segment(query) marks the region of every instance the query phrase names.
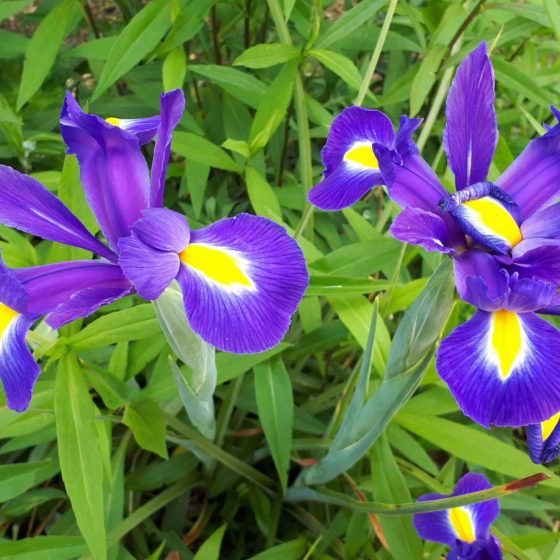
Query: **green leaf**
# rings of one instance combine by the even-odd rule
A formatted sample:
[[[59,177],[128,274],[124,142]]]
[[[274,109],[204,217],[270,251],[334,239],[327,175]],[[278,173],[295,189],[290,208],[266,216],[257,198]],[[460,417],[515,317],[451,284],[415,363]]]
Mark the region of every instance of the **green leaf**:
[[[252,154],[254,154],[267,145],[270,139],[280,124],[284,121],[286,113],[291,102],[297,68],[297,63],[293,62],[289,62],[284,65],[282,69],[270,85],[267,90],[259,105],[251,127],[250,138],[249,142]]]
[[[248,559],[249,560],[301,560],[307,549],[306,541],[304,537],[300,537],[300,538],[286,542],[276,546],[274,546]]]
[[[139,446],[146,450],[154,452],[164,459],[168,459],[168,454],[165,437],[166,437],[166,423],[164,414],[158,404],[151,399],[146,398],[135,401],[126,407],[122,422],[131,429],[134,437]]]
[[[274,190],[262,175],[254,167],[247,167],[245,171],[245,178],[247,185],[247,192],[253,208],[257,214],[277,221],[282,215],[282,211]]]
[[[18,558],[21,560],[71,560],[87,553],[87,547],[81,537],[71,536],[39,536],[37,537],[0,543],[0,558],[13,559]]]
[[[286,62],[299,57],[301,54],[298,48],[291,45],[276,43],[269,43],[256,45],[246,50],[234,60],[233,64],[255,69],[269,67]]]
[[[292,439],[292,430],[294,413],[292,388],[290,378],[280,357],[278,357],[254,367],[255,393],[259,418],[265,434],[284,492],[287,487]]]
[[[140,340],[154,335],[159,332],[159,325],[153,307],[149,304],[144,304],[108,314],[95,320],[69,339],[67,343],[77,350],[97,348],[123,341]]]
[[[551,28],[553,29],[556,36],[557,40],[560,40],[560,11],[559,6],[557,0],[543,0],[543,4],[546,12],[551,24]]]
[[[37,462],[19,463],[0,465],[0,502],[4,502],[22,494],[34,486],[37,482],[38,476],[45,466],[50,464],[52,460],[46,460]]]
[[[194,556],[192,560],[219,560],[221,544],[227,525],[226,523],[219,528],[203,543]]]
[[[95,424],[95,408],[90,396],[81,370],[78,364],[76,356],[67,352],[60,361],[56,378],[54,406],[56,421],[58,448],[62,477],[80,530],[95,560],[105,560],[107,556],[104,507],[103,500],[103,462],[98,441],[98,434]]]
[[[0,3],[0,22],[14,15],[32,3],[33,0],[8,0]]]
[[[40,87],[49,74],[56,59],[57,54],[69,30],[67,26],[78,9],[75,0],[65,0],[50,11],[40,23],[29,43],[27,48],[17,102],[17,111],[19,111],[23,106]]]
[[[309,286],[306,292],[306,296],[319,296],[365,294],[371,294],[383,291],[395,285],[389,280],[374,280],[328,275],[330,276],[311,276]]]
[[[351,87],[356,90],[359,90],[361,86],[362,77],[359,71],[350,59],[343,55],[334,51],[319,49],[312,49],[308,54],[314,57],[326,67],[337,75]]]
[[[183,87],[187,68],[187,63],[186,54],[183,47],[180,46],[170,52],[164,60],[162,68],[163,80],[163,87],[165,92],[171,91],[171,90]]]
[[[178,154],[186,158],[187,162],[190,160],[215,168],[235,172],[241,174],[243,169],[220,147],[203,137],[189,132],[175,132],[173,136],[172,146],[172,150]]]
[[[134,16],[117,38],[111,50],[108,58],[104,66],[92,99],[95,100],[120,78],[138,63],[156,47],[165,33],[172,26],[171,11],[173,3],[166,0],[153,0]]]

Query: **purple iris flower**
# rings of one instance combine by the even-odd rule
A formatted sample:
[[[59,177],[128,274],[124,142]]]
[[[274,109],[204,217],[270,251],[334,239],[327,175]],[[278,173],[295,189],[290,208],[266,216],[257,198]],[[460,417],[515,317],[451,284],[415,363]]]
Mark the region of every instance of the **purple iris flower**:
[[[403,141],[392,144],[390,123],[376,112],[375,122],[360,108],[351,108],[353,120],[339,117],[346,125],[339,125],[330,133],[325,150],[347,182],[338,182],[339,191],[350,191],[351,181],[363,186],[365,173],[346,160],[356,144],[360,159],[376,163],[376,180],[387,185],[390,197],[403,208],[391,227],[392,234],[399,240],[451,255],[453,259],[456,284],[460,297],[479,308],[473,318],[459,327],[441,343],[437,359],[437,371],[447,383],[463,411],[475,421],[485,426],[518,426],[541,423],[560,409],[560,332],[534,312],[558,313],[560,303],[556,288],[560,283],[560,203],[554,203],[560,193],[560,124],[550,128],[544,135],[532,141],[506,171],[492,184],[487,177],[498,139],[493,71],[486,44],[482,44],[459,65],[447,101],[444,148],[456,181],[456,193],[450,195],[421,156],[410,135],[418,125],[417,120],[402,118],[399,136]],[[331,161],[325,157],[327,167],[325,183],[335,175]],[[366,136],[372,147],[373,156],[366,154]],[[359,127],[360,114],[364,124]],[[339,200],[347,195],[338,193]]]
[[[560,412],[545,421],[538,424],[529,425],[526,430],[528,447],[530,456],[534,463],[540,464],[554,461],[560,454]]]
[[[100,307],[135,291],[150,299],[157,298],[175,277],[182,286],[187,314],[193,328],[205,340],[223,350],[241,353],[263,351],[277,344],[285,333],[307,286],[308,276],[303,255],[298,245],[283,228],[267,219],[244,214],[223,220],[200,230],[190,231],[186,219],[173,211],[162,208],[165,178],[170,155],[172,132],[184,112],[184,96],[180,89],[161,96],[161,116],[138,119],[106,119],[84,112],[72,96],[67,94],[61,116],[61,132],[70,152],[77,155],[87,200],[110,247],[94,237],[68,208],[39,182],[6,166],[0,166],[0,223],[44,239],[82,248],[100,257],[94,260],[69,262],[11,270],[0,262],[0,374],[10,408],[21,412],[28,407],[34,385],[40,371],[26,343],[26,334],[35,321],[45,315],[49,325],[55,328],[92,313]],[[150,175],[140,148],[157,136]]]
[[[451,549],[447,557],[448,560],[499,560],[504,557],[498,539],[489,533],[492,523],[498,518],[500,511],[498,498],[479,503],[457,507],[440,511],[416,514],[413,520],[416,529],[421,538],[448,545]],[[493,487],[484,475],[469,472],[458,481],[453,493],[449,495],[435,494],[422,495],[417,501],[437,500],[489,489]]]

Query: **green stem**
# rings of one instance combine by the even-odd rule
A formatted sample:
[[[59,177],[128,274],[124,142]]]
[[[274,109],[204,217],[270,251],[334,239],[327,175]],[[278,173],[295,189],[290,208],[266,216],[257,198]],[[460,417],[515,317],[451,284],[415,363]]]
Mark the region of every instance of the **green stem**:
[[[398,0],[391,0],[382,26],[381,31],[367,69],[358,94],[354,103],[357,106],[361,106],[366,95],[375,71],[394,15]]]
[[[311,204],[307,203],[305,210],[299,223],[295,230],[294,235],[295,240],[300,237],[306,227],[309,220],[313,214],[315,208]]]

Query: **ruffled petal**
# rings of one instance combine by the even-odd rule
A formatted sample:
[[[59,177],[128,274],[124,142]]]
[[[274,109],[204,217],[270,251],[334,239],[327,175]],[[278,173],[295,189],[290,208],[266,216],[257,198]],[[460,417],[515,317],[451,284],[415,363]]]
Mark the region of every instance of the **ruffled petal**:
[[[62,135],[71,152],[77,155],[80,165],[80,175],[87,199],[111,247],[116,250],[118,238],[128,236],[133,223],[141,217],[141,211],[150,205],[150,192],[148,168],[135,137],[119,128],[101,120],[96,116],[83,113],[68,113],[61,121],[61,129]]]
[[[142,211],[143,217],[134,224],[132,229],[139,239],[146,244],[156,249],[163,251],[172,251],[178,253],[182,251],[188,244],[190,237],[190,230],[187,219],[183,215],[166,208],[153,208]]]
[[[182,117],[185,107],[185,100],[183,91],[180,89],[176,89],[161,96],[161,116],[157,133],[157,140],[155,146],[151,172],[151,207],[161,207],[163,204],[163,199],[167,169],[170,156],[172,135],[173,131],[180,121]]]
[[[526,220],[538,211],[554,201],[560,195],[560,125],[557,125],[544,135],[531,141],[525,149],[515,160],[512,164],[500,177],[496,182],[502,189],[510,194],[520,207],[522,216]]]
[[[0,305],[0,375],[6,395],[8,408],[20,412],[27,409],[31,400],[34,385],[40,373],[40,368],[34,359],[31,352],[26,343],[26,335],[33,323],[32,319],[20,314],[13,315],[13,312],[4,305]]]
[[[478,182],[486,180],[498,140],[497,120],[494,106],[495,98],[493,69],[488,53],[487,45],[484,41],[479,47],[467,56],[459,66],[448,95],[446,110],[447,123],[444,132],[444,146],[449,165],[455,175],[457,190]]]
[[[520,426],[543,421],[560,410],[560,332],[549,323],[532,313],[517,313],[501,309],[492,313],[479,311],[466,323],[455,329],[440,345],[436,363],[438,373],[447,384],[464,413],[482,426]]]
[[[507,261],[511,270],[518,273],[521,278],[536,278],[556,284],[560,283],[560,240],[554,239],[538,239],[536,238],[523,241],[512,250],[512,258]]]
[[[447,246],[448,233],[445,223],[442,218],[433,213],[416,208],[407,207],[396,218],[391,227],[391,232],[395,238],[403,242],[422,246],[429,251],[436,251],[444,253],[455,253],[454,249]]]
[[[18,172],[8,166],[0,165],[0,223],[42,238],[82,248],[112,260],[116,259],[114,253],[91,234],[74,214],[53,194],[40,183],[34,179]]]
[[[503,554],[499,540],[492,535],[486,540],[478,540],[472,543],[458,542],[456,546],[450,551],[447,557],[447,560],[503,560]]]
[[[238,353],[254,353],[266,350],[276,345],[288,330],[291,318],[302,298],[308,283],[308,276],[302,251],[295,240],[280,226],[267,219],[246,214],[242,214],[234,218],[226,218],[204,229],[191,231],[191,243],[180,255],[182,263],[178,278],[182,288],[187,317],[193,329],[205,340],[221,350]]]
[[[527,426],[527,440],[530,456],[533,462],[537,464],[548,463],[556,459],[560,454],[560,412],[556,414],[544,422]]]

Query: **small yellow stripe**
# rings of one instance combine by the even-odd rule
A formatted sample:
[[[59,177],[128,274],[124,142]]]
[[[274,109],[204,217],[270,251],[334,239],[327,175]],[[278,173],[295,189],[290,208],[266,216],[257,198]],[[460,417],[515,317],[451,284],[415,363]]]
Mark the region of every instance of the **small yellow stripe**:
[[[369,168],[376,169],[379,167],[378,161],[373,151],[373,148],[369,145],[364,145],[350,150],[345,154],[344,158],[345,160],[354,162]]]
[[[179,254],[181,261],[185,264],[198,270],[208,277],[217,282],[226,286],[240,285],[248,287],[254,286],[251,279],[243,272],[235,257],[222,250],[198,244],[191,244]]]
[[[498,235],[506,239],[512,247],[518,244],[522,239],[521,231],[513,217],[501,204],[489,197],[482,197],[484,198],[464,202],[463,205],[477,213],[481,222],[493,232]]]
[[[119,127],[121,123],[121,119],[114,117],[110,117],[104,120],[107,120],[105,121],[114,126],[115,126]]]
[[[450,521],[459,539],[465,542],[470,543],[474,542],[476,539],[475,531],[470,514],[462,507],[456,507],[449,510]]]
[[[560,420],[560,412],[553,416],[549,419],[541,423],[542,438],[544,442],[549,438],[554,430],[558,424]]]
[[[11,323],[19,314],[18,312],[5,305],[0,303],[0,336],[4,334],[4,333]]]
[[[511,373],[512,368],[515,361],[522,349],[522,329],[520,320],[516,313],[504,309],[493,312],[492,323],[492,335],[491,340],[492,346],[498,358],[500,368],[503,378],[507,378]]]

